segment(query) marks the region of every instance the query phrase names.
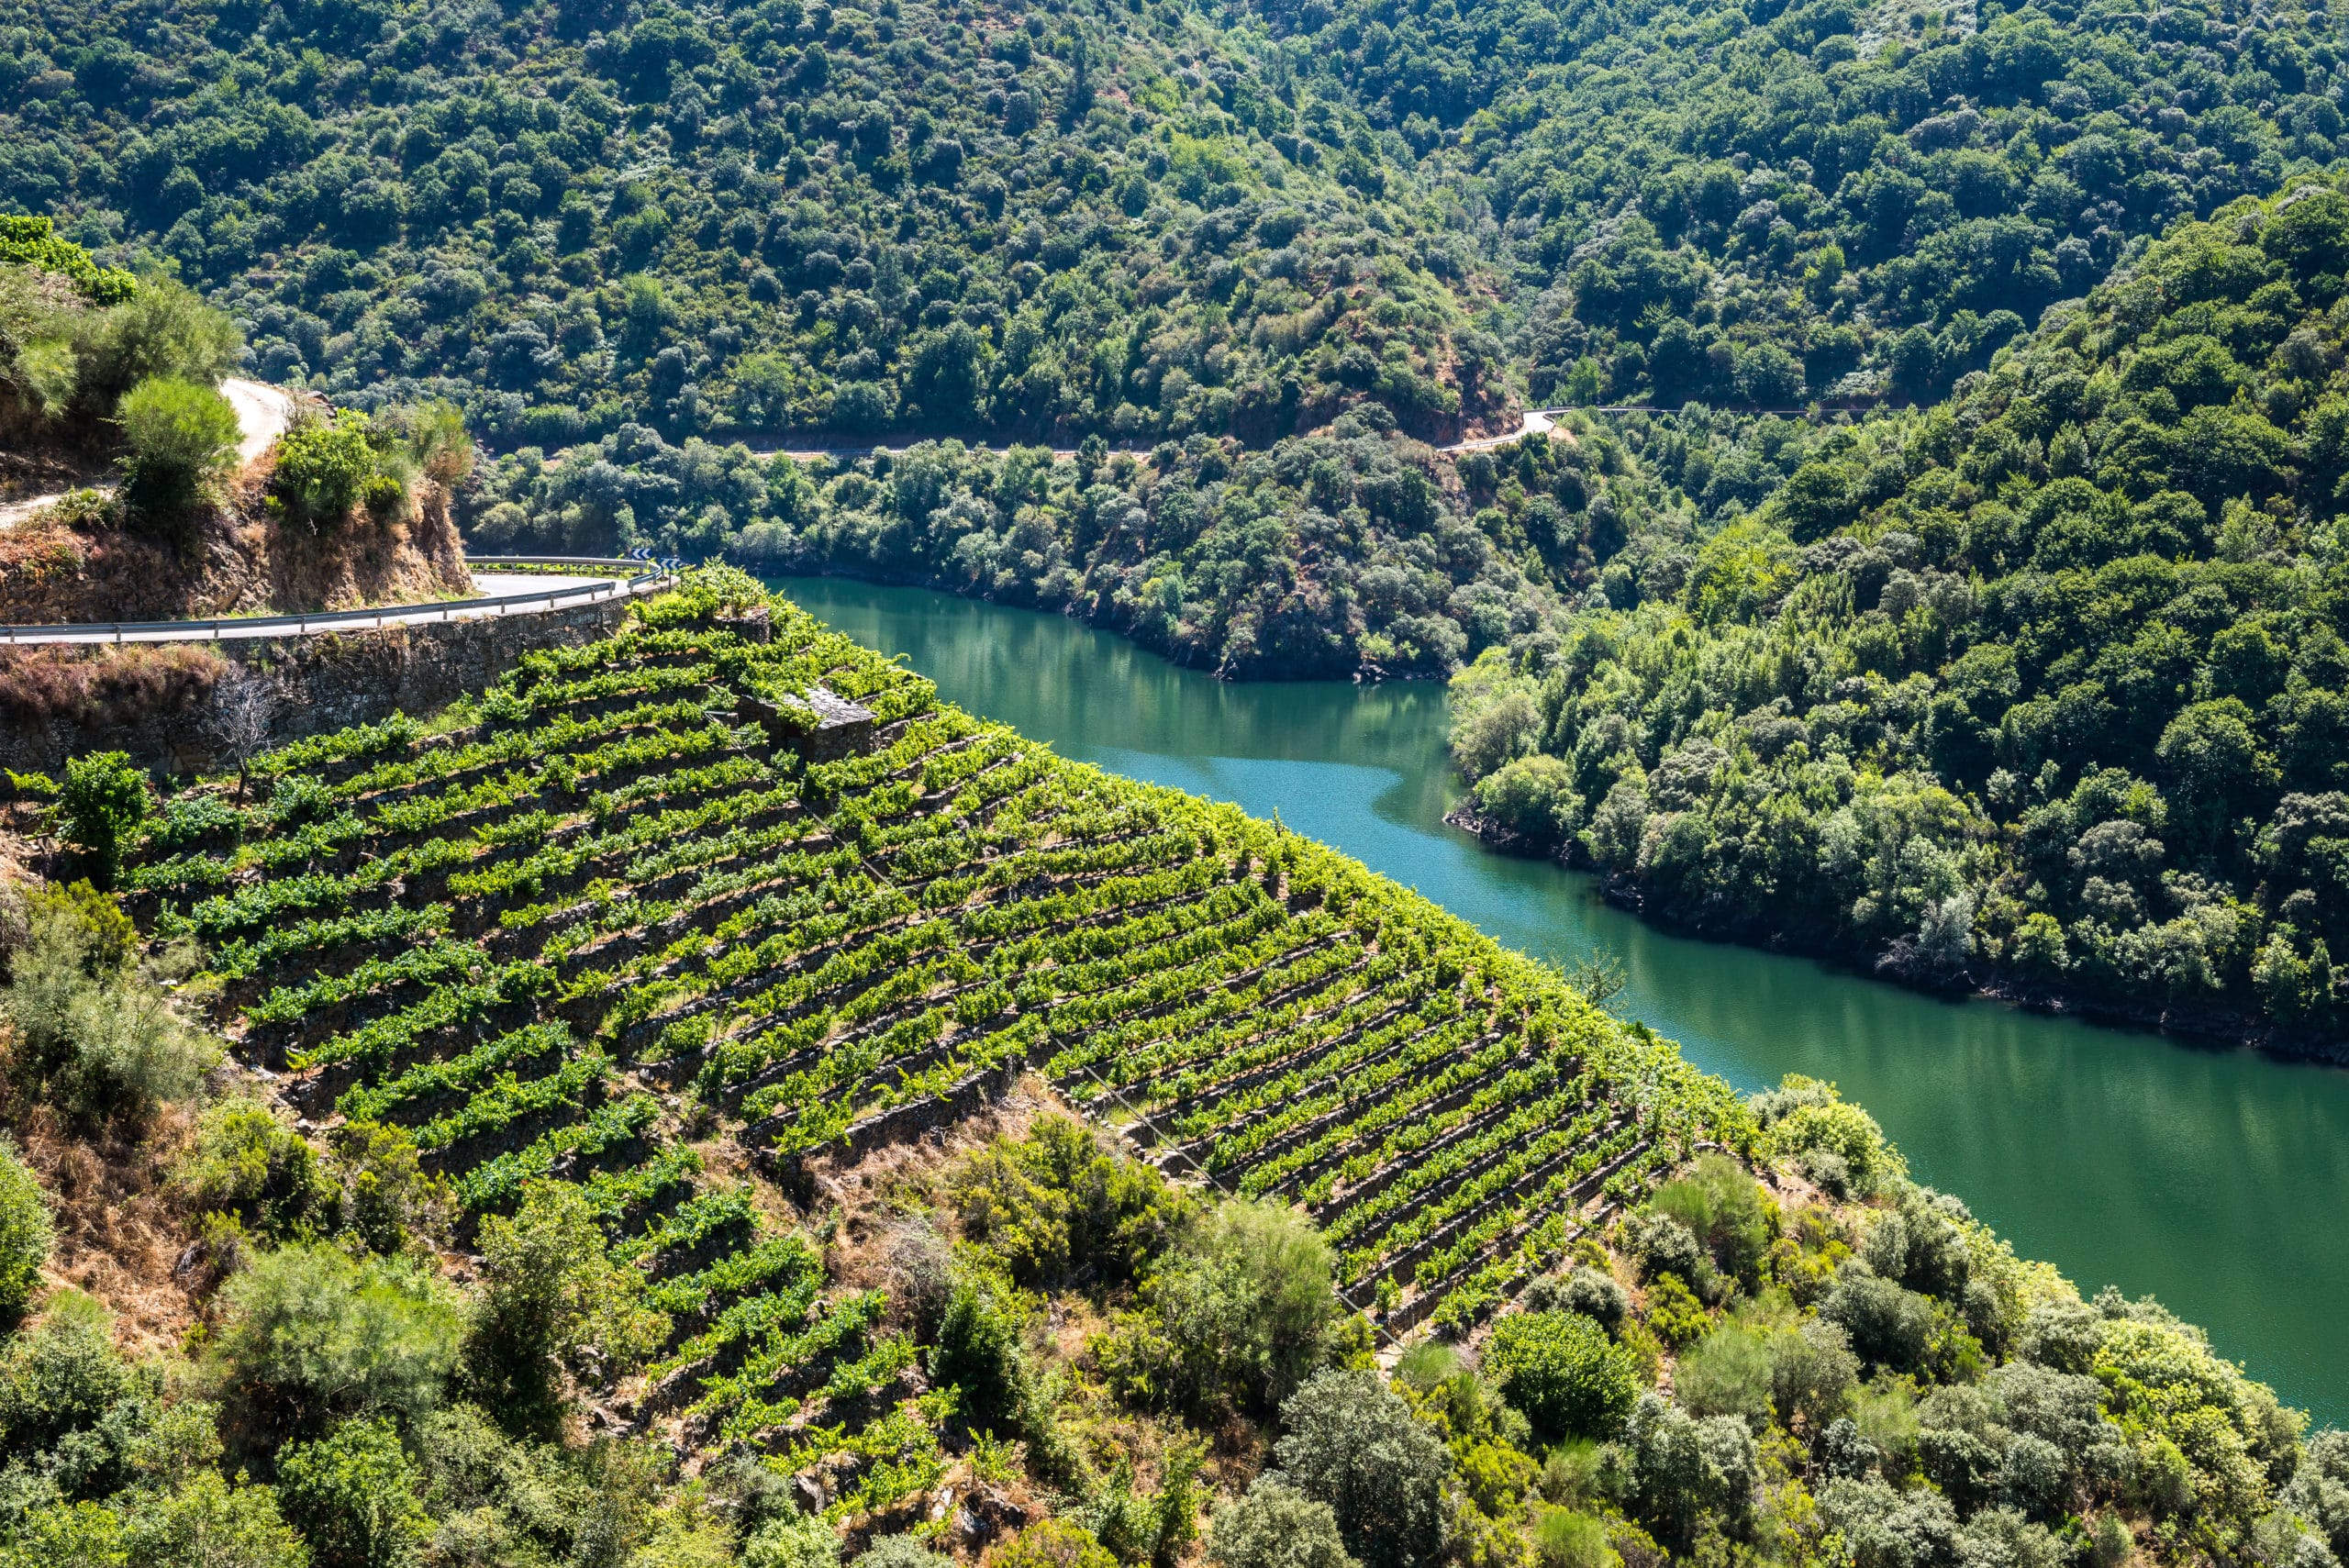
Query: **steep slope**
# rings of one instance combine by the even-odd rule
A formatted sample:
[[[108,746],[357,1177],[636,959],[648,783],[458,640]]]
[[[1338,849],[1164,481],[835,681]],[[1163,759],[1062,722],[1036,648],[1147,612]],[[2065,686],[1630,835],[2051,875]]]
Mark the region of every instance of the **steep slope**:
[[[2235,1019],[2327,1050],[2342,1021],[2329,952],[2349,934],[2336,861],[2349,806],[2341,769],[2343,567],[2339,519],[2349,404],[2339,305],[2349,261],[2349,196],[2311,179],[2178,230],[1925,418],[1862,434],[1802,468],[1772,503],[1672,565],[1669,542],[1633,541],[1618,607],[1583,614],[1556,656],[1464,674],[1459,749],[1493,822],[1546,844],[1566,843],[1623,878],[1655,912],[1717,929],[1877,951],[1896,973],[2053,989],[2215,1028]]]
[[[1513,1562],[1568,1535],[1592,1558],[1868,1562],[1879,1536],[1921,1535],[1955,1561],[2237,1554],[2304,1564],[2327,1545],[2338,1437],[2301,1444],[2300,1420],[2152,1303],[2081,1299],[2047,1268],[2020,1261],[1953,1200],[1916,1187],[1865,1114],[1806,1082],[1742,1104],[1647,1033],[1344,858],[1233,811],[1061,762],[1029,740],[937,706],[931,688],[729,574],[704,574],[608,641],[549,656],[428,726],[403,720],[302,743],[264,759],[265,804],[208,784],[173,798],[127,878],[144,921],[203,941],[235,1043],[340,1148],[409,1152],[455,1206],[455,1236],[507,1247],[508,1217],[582,1216],[572,1242],[653,1313],[605,1421],[710,1462],[675,1504],[706,1560],[769,1561],[788,1524],[795,1561],[907,1529],[968,1560],[1008,1527],[1030,1527],[987,1558],[1132,1564],[1185,1558],[1206,1495],[1231,1508],[1269,1459],[1363,1560],[1428,1568],[1474,1550]],[[451,1434],[436,1417],[407,1438],[425,1472],[384,1471],[387,1493],[447,1511]],[[1314,1441],[1374,1449],[1389,1518],[1350,1492]],[[1217,1514],[1212,1556],[1244,1563],[1243,1518]],[[1399,1373],[1391,1393],[1369,1369],[1373,1340]],[[1404,1335],[1424,1322],[1475,1358]],[[522,1540],[568,1532],[515,1513]]]
[[[488,439],[560,444],[638,423],[674,432],[893,429],[1143,439],[1227,428],[1257,439],[1324,422],[1342,401],[1368,395],[1429,434],[1497,417],[1507,398],[1496,344],[1468,328],[1478,302],[1446,199],[1392,164],[1360,117],[1300,99],[1286,67],[1180,8],[1054,10],[887,0],[872,11],[785,1],[707,13],[530,4],[484,25],[466,5],[408,0],[328,8],[232,6],[191,17],[140,0],[66,13],[20,4],[7,12],[0,200],[70,214],[75,237],[157,250],[250,325],[258,371],[361,404],[454,395]]]
[[[1258,6],[1275,34],[1374,123],[1400,130],[1423,172],[1480,206],[1517,284],[1512,356],[1531,400],[1787,405],[1933,398],[2061,298],[2079,295],[2143,238],[2334,158],[2343,128],[2341,37],[2322,7],[2197,3],[2149,10],[2100,1],[1923,6],[1897,0],[1565,6],[1537,0],[1395,7],[1351,0],[1341,5]]]

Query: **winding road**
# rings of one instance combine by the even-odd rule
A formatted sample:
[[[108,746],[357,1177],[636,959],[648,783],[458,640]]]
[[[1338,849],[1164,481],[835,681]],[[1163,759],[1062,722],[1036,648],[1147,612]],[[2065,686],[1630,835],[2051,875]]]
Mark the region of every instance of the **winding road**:
[[[1556,434],[1572,443],[1573,433],[1557,428],[1556,418],[1571,410],[1560,407],[1524,410],[1519,429],[1508,434],[1470,438],[1432,448],[1438,452],[1457,453],[1488,450],[1536,434]],[[768,443],[745,443],[752,456],[766,459],[784,457],[802,462],[852,460],[884,453],[903,453],[918,441],[894,446],[879,443],[857,446],[804,447]],[[965,449],[1001,456],[1010,451],[1010,447],[973,445]],[[1050,448],[1055,459],[1074,459],[1079,455],[1078,448]],[[1148,448],[1119,447],[1108,450],[1135,456],[1147,455]]]
[[[284,430],[291,420],[297,395],[283,388],[244,379],[228,379],[219,384],[219,390],[237,413],[239,428],[237,459],[239,472],[255,462]],[[61,490],[0,504],[0,532],[21,526],[70,494],[71,490]],[[115,486],[105,484],[83,487],[110,495]]]

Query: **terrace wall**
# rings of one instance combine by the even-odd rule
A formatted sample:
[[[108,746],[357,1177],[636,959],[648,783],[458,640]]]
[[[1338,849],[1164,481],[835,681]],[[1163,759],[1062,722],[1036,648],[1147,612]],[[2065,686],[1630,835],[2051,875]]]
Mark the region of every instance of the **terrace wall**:
[[[343,633],[314,633],[206,644],[228,669],[198,697],[125,719],[0,714],[0,766],[20,772],[61,773],[67,757],[95,750],[122,750],[137,765],[171,775],[234,768],[237,755],[383,719],[396,710],[421,717],[491,684],[532,651],[592,642],[614,632],[628,611],[629,601],[618,598],[527,614]],[[248,681],[256,681],[267,700],[256,705],[266,719],[266,739],[239,740],[232,691]],[[133,657],[164,644],[93,651],[98,659]],[[28,649],[1,658],[79,656],[79,651]]]

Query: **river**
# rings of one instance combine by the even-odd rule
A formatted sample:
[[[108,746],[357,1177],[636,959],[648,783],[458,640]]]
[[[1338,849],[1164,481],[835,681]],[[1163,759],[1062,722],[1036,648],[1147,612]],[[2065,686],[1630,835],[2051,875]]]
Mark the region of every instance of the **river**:
[[[885,653],[904,653],[951,701],[1106,769],[1238,804],[1350,853],[1520,950],[1565,964],[1598,947],[1620,954],[1629,978],[1618,1007],[1678,1041],[1689,1060],[1750,1091],[1794,1072],[1832,1080],[1881,1120],[1920,1180],[1956,1194],[2025,1255],[2049,1260],[2089,1294],[2107,1284],[2147,1295],[2208,1329],[2217,1349],[2326,1424],[2349,1422],[2349,1073],[2037,1015],[1987,1001],[1938,1001],[1810,961],[1673,936],[1604,905],[1588,875],[1488,852],[1440,820],[1459,789],[1445,762],[1446,696],[1436,684],[1227,684],[1172,666],[1119,638],[1060,617],[912,589],[790,577],[774,584],[843,632]]]

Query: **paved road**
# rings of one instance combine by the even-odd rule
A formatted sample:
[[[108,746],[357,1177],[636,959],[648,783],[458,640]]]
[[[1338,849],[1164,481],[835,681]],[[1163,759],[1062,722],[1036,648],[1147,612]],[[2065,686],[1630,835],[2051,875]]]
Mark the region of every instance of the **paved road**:
[[[295,395],[284,389],[244,379],[224,380],[218,388],[238,414],[240,432],[237,456],[239,471],[256,462],[286,428],[297,402]],[[0,532],[18,527],[62,498],[69,492],[56,491],[0,505]],[[105,484],[91,486],[102,494],[111,494],[115,486]]]
[[[0,646],[16,645],[230,640],[381,628],[537,613],[653,591],[674,581],[647,570],[633,581],[618,575],[485,572],[473,573],[479,598],[303,616],[261,616],[117,626],[111,624],[44,628],[0,628]]]

